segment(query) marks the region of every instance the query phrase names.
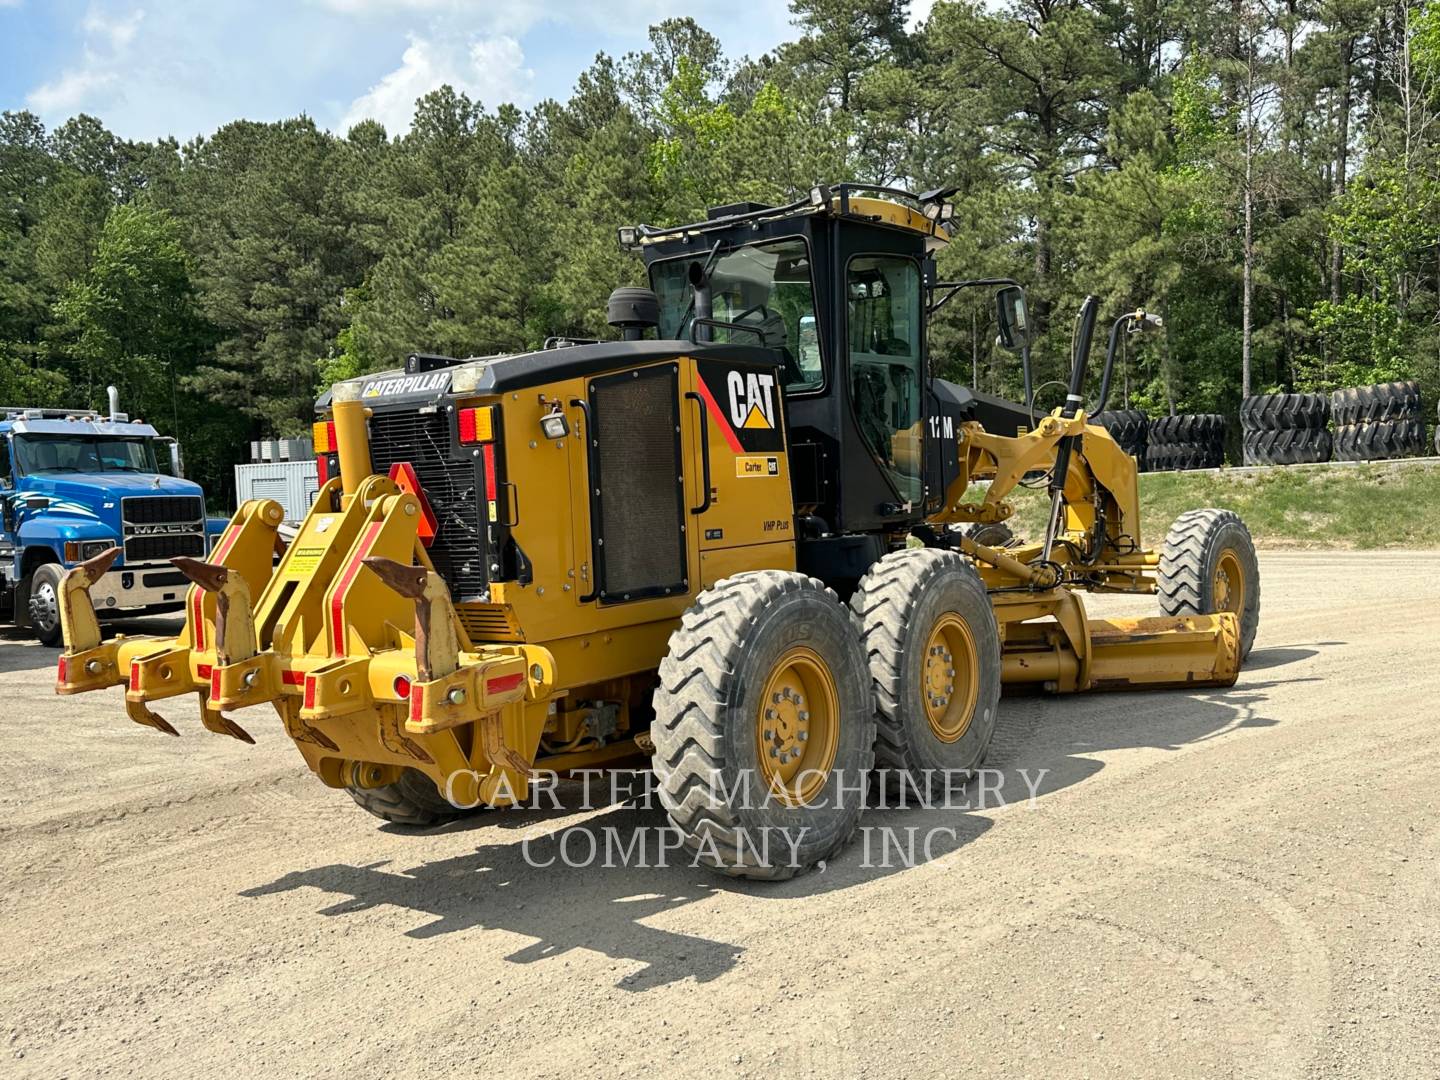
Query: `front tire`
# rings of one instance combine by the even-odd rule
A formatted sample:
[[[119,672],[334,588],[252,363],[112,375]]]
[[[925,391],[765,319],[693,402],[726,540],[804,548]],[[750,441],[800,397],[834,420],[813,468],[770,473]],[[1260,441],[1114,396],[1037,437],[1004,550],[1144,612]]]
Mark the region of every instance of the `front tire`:
[[[785,879],[834,855],[851,839],[863,811],[868,777],[873,764],[874,706],[858,633],[846,609],[823,583],[798,573],[770,570],[736,574],[701,592],[672,635],[654,696],[653,763],[661,802],[695,861],[732,877]]]
[[[1260,603],[1260,586],[1257,554],[1249,530],[1235,512],[1219,509],[1201,509],[1187,512],[1175,520],[1166,537],[1159,564],[1159,604],[1166,615],[1209,614],[1229,610],[1238,617],[1241,641],[1241,661],[1249,655],[1258,626]]]
[[[37,567],[31,576],[27,608],[28,620],[37,640],[43,645],[52,647],[60,643],[62,636],[60,613],[60,584],[63,572],[58,564],[48,563]]]
[[[876,764],[907,772],[919,790],[935,792],[966,778],[983,763],[995,728],[1001,685],[1001,652],[998,627],[986,587],[974,567],[957,553],[930,549],[907,549],[885,556],[862,580],[850,603],[861,623],[877,705]]]

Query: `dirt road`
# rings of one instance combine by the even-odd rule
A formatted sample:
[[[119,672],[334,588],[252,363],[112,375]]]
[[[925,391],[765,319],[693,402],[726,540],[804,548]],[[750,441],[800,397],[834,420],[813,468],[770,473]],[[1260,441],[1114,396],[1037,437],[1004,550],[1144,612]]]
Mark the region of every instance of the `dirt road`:
[[[760,1076],[784,1067],[793,1076],[1440,1076],[1440,553],[1264,553],[1262,626],[1249,668],[1232,691],[1005,700],[992,764],[1005,768],[1005,807],[870,812],[871,858],[859,843],[821,872],[778,885],[738,884],[686,867],[529,867],[558,853],[546,836],[582,823],[624,838],[662,823],[659,810],[511,811],[420,836],[391,831],[312,779],[269,717],[245,714],[256,748],[204,732],[183,705],[167,710],[185,737],[171,740],[125,721],[118,691],[63,701],[50,692],[55,651],[0,640],[0,1073],[9,1076],[449,1076]],[[933,841],[912,866],[880,864],[881,827]],[[1032,803],[1023,781],[1045,770]]]

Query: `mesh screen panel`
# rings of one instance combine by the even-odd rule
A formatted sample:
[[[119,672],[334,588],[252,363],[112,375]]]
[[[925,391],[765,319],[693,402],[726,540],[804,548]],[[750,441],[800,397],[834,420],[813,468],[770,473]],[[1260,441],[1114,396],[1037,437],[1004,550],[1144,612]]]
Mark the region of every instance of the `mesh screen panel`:
[[[449,460],[449,435],[448,419],[443,414],[406,411],[377,411],[371,418],[369,427],[372,468],[383,475],[397,462],[411,463],[439,524],[436,536],[429,550],[430,558],[457,600],[486,593],[488,576],[481,512],[482,502],[476,488],[476,469],[473,462]]]
[[[598,551],[602,600],[615,601],[679,588],[686,576],[682,524],[684,512],[679,455],[677,375],[671,364],[592,380],[590,393],[598,475],[598,530],[603,542]]]

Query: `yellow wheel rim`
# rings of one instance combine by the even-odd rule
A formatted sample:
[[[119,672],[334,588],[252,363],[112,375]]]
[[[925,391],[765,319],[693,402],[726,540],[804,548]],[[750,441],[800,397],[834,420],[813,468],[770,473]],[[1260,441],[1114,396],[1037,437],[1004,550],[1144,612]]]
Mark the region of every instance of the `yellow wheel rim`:
[[[1244,574],[1238,557],[1233,550],[1225,550],[1217,561],[1212,580],[1212,593],[1215,612],[1227,611],[1240,615],[1244,612],[1246,585]]]
[[[962,737],[970,726],[978,698],[978,653],[968,624],[957,613],[949,612],[941,616],[930,633],[924,651],[921,689],[927,721],[933,733],[942,742],[953,743]]]
[[[839,731],[838,695],[833,674],[820,656],[808,647],[796,646],[786,651],[773,667],[759,704],[756,729],[760,770],[767,789],[787,805],[797,806],[809,804],[824,787],[836,755]]]

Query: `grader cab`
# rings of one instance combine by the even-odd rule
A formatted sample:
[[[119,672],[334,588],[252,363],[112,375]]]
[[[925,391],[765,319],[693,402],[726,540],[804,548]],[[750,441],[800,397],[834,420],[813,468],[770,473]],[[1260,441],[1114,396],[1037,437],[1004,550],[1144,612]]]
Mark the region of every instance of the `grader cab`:
[[[686,226],[621,228],[620,243],[644,256],[650,288],[615,290],[609,312],[618,340],[552,343],[540,352],[466,359],[411,355],[403,369],[338,384],[318,404],[322,488],[292,543],[279,544],[280,506],[263,500],[243,504],[206,562],[175,560],[193,583],[177,637],[102,639],[85,594],[111,555],[72,570],[61,588],[65,643],[56,686],[62,695],[121,685],[130,718],[167,734],[177,730],[156,712],[170,698],[197,698],[204,727],[247,741],[253,706],[271,705],[314,774],[383,819],[417,826],[524,799],[535,775],[651,763],[671,822],[699,861],[729,874],[780,878],[832,856],[855,831],[877,766],[927,789],[962,782],[985,759],[1003,684],[1038,684],[1050,691],[1231,685],[1253,640],[1260,599],[1250,534],[1232,513],[1203,509],[1183,515],[1158,548],[1141,535],[1135,464],[1083,408],[1097,304],[1088,300],[1078,321],[1067,404],[1047,415],[931,377],[926,321],[961,286],[996,285],[1002,343],[1024,350],[1029,333],[1023,293],[1011,282],[936,282],[933,252],[948,239],[946,197],[839,184],[787,206],[733,205]],[[1049,527],[1030,544],[1001,538],[1019,483],[1049,491]],[[1085,591],[1157,594],[1160,613],[1137,619],[1089,619]],[[1105,397],[1118,333],[1157,321],[1137,311],[1114,322],[1100,397]]]

